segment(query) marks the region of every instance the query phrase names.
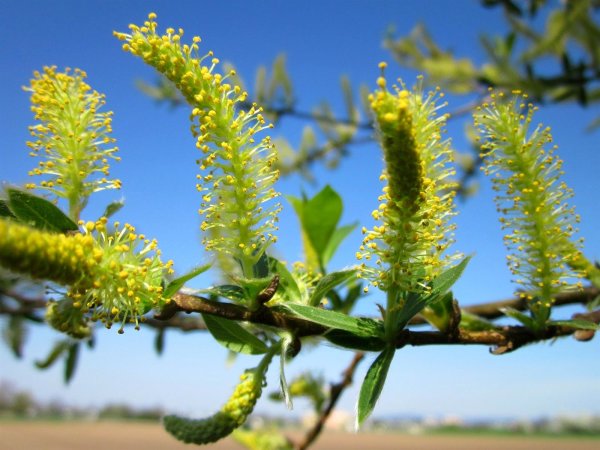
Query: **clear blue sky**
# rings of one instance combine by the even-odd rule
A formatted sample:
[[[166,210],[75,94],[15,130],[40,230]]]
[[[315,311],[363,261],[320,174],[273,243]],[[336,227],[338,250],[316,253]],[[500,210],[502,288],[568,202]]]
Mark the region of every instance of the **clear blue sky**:
[[[481,32],[503,32],[503,23],[498,12],[482,9],[476,1],[330,1],[312,2],[256,1],[58,1],[4,0],[0,17],[0,137],[0,179],[19,184],[27,182],[26,173],[37,163],[26,154],[27,126],[32,123],[27,94],[20,89],[44,65],[79,67],[87,71],[93,88],[107,95],[107,108],[115,111],[114,132],[124,161],[113,166],[113,174],[124,181],[122,192],[98,195],[86,212],[86,218],[96,218],[106,202],[125,196],[126,206],[117,219],[134,224],[147,235],[157,237],[165,257],[175,259],[175,268],[182,272],[207,259],[199,243],[197,210],[200,199],[194,188],[196,171],[193,139],[189,133],[188,110],[159,107],[133,87],[135,78],[154,80],[154,73],[137,59],[121,50],[111,31],[125,31],[129,23],[141,23],[151,10],[158,14],[159,27],[184,27],[188,39],[200,34],[205,49],[234,64],[251,86],[257,65],[270,63],[278,53],[285,51],[300,110],[309,110],[321,100],[328,100],[342,113],[339,76],[346,73],[357,88],[361,82],[373,88],[380,60],[390,61],[389,77],[402,76],[410,86],[415,75],[396,66],[381,43],[386,29],[393,25],[399,34],[406,34],[419,21],[425,22],[437,40],[459,54],[482,58],[477,38]],[[375,415],[401,414],[420,415],[455,414],[466,416],[537,416],[547,414],[600,412],[600,365],[598,342],[582,344],[563,339],[552,344],[536,345],[505,356],[490,356],[486,347],[404,349],[397,354]],[[58,334],[37,328],[30,333],[24,359],[17,362],[2,345],[0,349],[0,377],[44,400],[56,398],[82,406],[121,401],[140,406],[162,405],[170,411],[200,416],[215,411],[228,396],[242,370],[256,363],[246,356],[227,367],[225,351],[206,334],[168,333],[165,354],[158,358],[152,349],[153,331],[117,333],[99,330],[95,350],[83,352],[76,377],[67,388],[62,383],[62,366],[43,372],[33,369],[33,360],[44,358]],[[479,196],[460,206],[456,249],[475,256],[454,293],[463,305],[509,297],[514,290],[505,264],[501,236],[489,187],[484,181]],[[588,257],[600,258],[597,169],[600,165],[597,134],[584,134],[583,127],[594,114],[572,105],[542,109],[537,119],[551,125],[565,163],[566,181],[574,190]],[[381,155],[375,145],[357,147],[336,173],[316,168],[320,186],[328,182],[345,197],[344,223],[358,221],[368,226],[380,187]],[[313,369],[336,381],[353,354],[326,346],[306,350],[290,364],[288,376]],[[289,262],[300,258],[299,231],[289,205],[282,216],[278,254]],[[333,262],[332,269],[355,263],[353,257],[361,237],[354,233]],[[296,142],[304,123],[289,118],[273,131]],[[298,195],[302,188],[311,193],[316,189],[294,176],[279,183],[282,193]],[[465,146],[461,133],[465,123],[458,119],[448,127],[457,149]],[[352,411],[357,396],[358,382],[343,397],[340,407]],[[262,399],[257,410],[284,415],[284,408]],[[359,311],[375,315],[376,294],[364,300]],[[363,378],[371,358],[358,369],[356,380]],[[275,369],[269,379],[270,389],[277,389]],[[450,109],[460,105],[461,99],[451,99]],[[202,278],[200,285],[212,283],[210,278]]]

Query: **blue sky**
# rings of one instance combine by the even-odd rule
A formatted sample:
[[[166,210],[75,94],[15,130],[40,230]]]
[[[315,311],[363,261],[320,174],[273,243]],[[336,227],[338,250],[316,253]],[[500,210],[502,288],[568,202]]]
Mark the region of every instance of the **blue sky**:
[[[27,126],[32,123],[27,94],[20,89],[45,64],[86,69],[91,87],[107,95],[107,108],[114,111],[114,133],[124,161],[113,166],[113,174],[124,181],[121,193],[100,193],[83,215],[94,219],[106,203],[124,196],[127,205],[117,218],[135,225],[146,234],[157,238],[165,256],[175,260],[175,268],[181,272],[207,260],[199,243],[198,195],[194,188],[196,172],[194,142],[189,132],[188,111],[158,106],[134,88],[135,79],[154,80],[154,73],[137,59],[123,52],[111,31],[125,31],[129,23],[141,23],[150,11],[157,12],[160,29],[170,26],[185,28],[187,39],[200,34],[205,50],[234,65],[251,86],[257,66],[271,63],[277,54],[285,51],[300,110],[308,110],[324,99],[343,113],[339,76],[346,73],[357,89],[361,82],[374,89],[378,62],[389,61],[388,78],[402,77],[410,86],[416,74],[397,67],[381,44],[386,30],[393,25],[398,35],[406,34],[418,22],[423,20],[441,45],[478,60],[483,56],[477,41],[480,32],[499,33],[504,29],[500,13],[482,9],[476,1],[325,1],[319,2],[249,1],[4,1],[0,21],[0,120],[0,179],[21,185],[36,162],[26,155]],[[398,352],[375,415],[393,414],[487,416],[535,416],[547,414],[600,412],[598,342],[584,344],[562,340],[526,348],[502,357],[490,356],[486,348],[446,347],[407,349]],[[37,328],[30,334],[24,360],[17,361],[0,346],[0,377],[44,399],[58,398],[82,406],[122,401],[141,406],[162,405],[170,411],[201,416],[217,409],[228,396],[242,370],[256,363],[251,357],[240,357],[234,364],[226,365],[226,352],[206,334],[168,333],[165,354],[158,358],[152,349],[153,331],[117,333],[99,330],[95,350],[83,352],[75,380],[65,388],[60,367],[42,372],[33,369],[33,360],[44,358],[58,334]],[[459,206],[456,249],[474,256],[463,279],[456,285],[455,295],[463,305],[510,297],[513,292],[490,188],[483,178],[480,195]],[[542,108],[537,120],[553,126],[554,139],[565,162],[566,181],[574,190],[588,257],[600,259],[600,242],[596,225],[600,220],[597,204],[598,134],[583,133],[594,112],[572,105]],[[336,172],[315,167],[319,186],[329,183],[346,199],[343,223],[358,221],[368,226],[380,187],[381,156],[375,144],[356,147]],[[326,345],[307,349],[289,366],[289,375],[314,369],[335,381],[353,355]],[[285,204],[277,254],[290,262],[302,257],[298,228],[290,207]],[[352,235],[331,264],[333,269],[351,265],[361,234]],[[305,123],[287,118],[272,132],[296,142]],[[279,190],[288,195],[316,189],[295,176],[281,181]],[[466,122],[458,119],[447,128],[456,148],[465,148],[462,132]],[[358,382],[344,396],[339,406],[351,411],[357,398]],[[376,315],[377,295],[370,296],[360,307],[361,313]],[[257,410],[283,415],[284,408],[263,399]],[[356,380],[362,379],[373,356],[358,369]],[[277,388],[275,369],[268,380],[272,390]],[[450,97],[450,111],[464,100]],[[211,277],[203,277],[196,285],[210,285]]]

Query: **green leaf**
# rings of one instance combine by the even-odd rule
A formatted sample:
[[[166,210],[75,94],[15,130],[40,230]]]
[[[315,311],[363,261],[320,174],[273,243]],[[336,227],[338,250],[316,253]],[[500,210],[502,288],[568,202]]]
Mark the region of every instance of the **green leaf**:
[[[504,313],[507,316],[513,318],[517,320],[525,326],[532,329],[537,329],[538,327],[536,322],[533,318],[529,316],[524,313],[517,310],[509,307],[501,308],[500,307],[500,311]]]
[[[191,270],[187,273],[169,282],[169,283],[164,291],[163,296],[165,298],[170,298],[182,288],[185,284],[187,282],[199,275],[203,273],[211,267],[210,263],[195,268]]]
[[[22,358],[23,354],[23,347],[27,332],[25,321],[23,316],[14,315],[9,318],[5,325],[3,332],[3,336],[6,342],[12,351],[13,355],[17,358]]]
[[[78,226],[55,205],[49,201],[31,194],[27,192],[15,189],[7,189],[10,211],[22,222],[29,224],[35,228],[55,232],[78,231]]]
[[[265,278],[269,276],[269,258],[267,254],[263,253],[253,268],[253,274],[255,278]]]
[[[272,282],[272,277],[267,277],[265,278],[242,278],[235,280],[243,290],[243,297],[242,301],[248,304],[246,305],[251,308],[256,307],[256,300],[261,292],[265,290]]]
[[[471,256],[467,256],[457,265],[452,267],[444,272],[432,281],[431,285],[432,291],[432,295],[438,294],[439,295],[444,294],[449,291],[454,284],[459,279],[471,258]]]
[[[261,354],[266,353],[268,349],[264,342],[259,339],[236,322],[230,320],[207,314],[203,314],[203,319],[209,331],[216,341],[231,351],[238,353],[253,354]]]
[[[317,284],[309,300],[309,305],[314,306],[318,306],[320,302],[327,294],[330,290],[354,277],[356,273],[357,269],[349,269],[340,271],[333,272],[321,278]]]
[[[565,320],[551,321],[548,323],[549,325],[569,327],[571,328],[587,330],[592,330],[596,331],[600,330],[600,325],[590,321],[582,319],[573,319],[569,320]]]
[[[402,292],[397,295],[405,295],[406,297],[401,310],[397,313],[395,329],[399,331],[404,328],[413,317],[422,311],[429,303],[434,303],[442,298],[438,295],[427,295],[409,292]],[[401,304],[399,300],[396,304]]]
[[[6,200],[0,199],[0,217],[16,218],[14,214],[10,211],[10,209]]]
[[[357,408],[357,429],[361,426],[366,419],[370,416],[381,393],[384,385],[391,362],[394,356],[395,351],[395,347],[386,347],[375,360],[368,370],[360,390]]]
[[[336,228],[342,213],[343,205],[341,197],[328,184],[311,199],[307,201],[304,205],[302,217],[302,225],[316,252],[319,256],[322,263],[323,261],[323,254]]]
[[[198,292],[202,294],[206,294],[228,299],[237,302],[242,302],[246,300],[246,295],[243,289],[236,285],[221,285],[199,290]]]
[[[344,330],[360,337],[378,337],[382,335],[383,331],[383,327],[381,322],[377,320],[366,318],[359,318],[350,316],[337,312],[316,307],[296,304],[288,304],[278,306],[272,309],[280,309],[287,310],[296,316],[308,321],[316,323],[334,329]]]
[[[71,380],[75,372],[78,360],[79,350],[79,343],[72,343],[68,350],[67,357],[65,361],[64,378],[65,383],[68,384]]]
[[[304,206],[307,201],[304,197],[302,199],[291,196],[286,196],[287,199],[293,207],[299,221],[301,229],[301,235],[304,253],[305,262],[308,269],[313,270],[320,270],[319,262],[319,258],[315,250],[305,229],[303,221],[304,210]]]
[[[302,295],[296,281],[285,265],[275,258],[269,256],[270,273],[279,275],[279,285],[277,291],[286,301],[295,302],[301,302],[302,298]]]
[[[464,329],[468,331],[488,331],[493,330],[497,328],[493,323],[478,316],[470,313],[466,311],[462,310],[461,313],[461,317],[460,328]]]
[[[60,356],[69,349],[71,344],[70,340],[65,340],[55,343],[55,344],[51,351],[48,355],[45,360],[41,361],[36,361],[35,364],[39,369],[44,369],[48,368],[55,363]]]
[[[380,351],[384,349],[385,345],[385,341],[377,337],[360,337],[345,330],[333,329],[323,335],[323,337],[335,345],[345,348],[362,351]]]
[[[106,207],[102,215],[102,217],[110,218],[112,216],[122,209],[125,203],[123,199],[120,199],[122,200],[112,202],[106,206]]]
[[[323,266],[327,266],[327,265],[335,253],[338,247],[341,243],[358,225],[358,223],[353,223],[355,224],[346,225],[335,229],[322,254],[322,260]]]
[[[420,311],[421,315],[433,326],[440,331],[444,332],[448,331],[452,320],[453,310],[453,297],[451,293],[442,296],[440,300],[429,303],[424,309]]]

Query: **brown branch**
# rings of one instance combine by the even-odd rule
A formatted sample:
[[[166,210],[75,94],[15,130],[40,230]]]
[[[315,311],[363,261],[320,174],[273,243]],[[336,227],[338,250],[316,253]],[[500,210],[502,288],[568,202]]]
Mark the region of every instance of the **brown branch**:
[[[506,316],[501,310],[508,307],[520,311],[526,311],[528,306],[526,300],[519,297],[487,303],[472,305],[461,309],[467,312],[473,314],[485,319],[491,320]],[[600,294],[600,289],[591,286],[580,290],[574,290],[561,293],[556,296],[553,306],[562,306],[572,304],[585,304],[590,302]],[[410,325],[418,325],[427,323],[423,317],[418,315],[410,321]]]
[[[489,345],[493,347],[492,353],[501,354],[509,352],[531,343],[554,339],[565,336],[573,335],[577,330],[567,326],[551,326],[539,331],[534,331],[528,328],[520,326],[506,326],[494,330],[478,331],[469,331],[460,329],[454,334],[448,334],[435,331],[411,331],[407,329],[403,330],[396,340],[396,347],[401,348],[407,345],[415,346],[434,345]],[[578,319],[586,320],[597,324],[600,323],[600,309],[590,313],[574,315]]]
[[[161,329],[171,328],[186,331],[205,330],[204,322],[196,318],[188,318],[177,315],[178,312],[211,314],[237,321],[245,321],[272,326],[293,331],[300,337],[322,335],[327,331],[326,327],[267,308],[261,308],[256,311],[250,311],[239,305],[211,301],[190,295],[179,293],[173,297],[173,302],[157,317],[147,320],[146,324],[154,328]],[[499,348],[519,347],[527,343],[560,337],[574,332],[573,328],[550,328],[543,334],[534,335],[530,330],[522,327],[505,327],[492,331],[469,332],[462,330],[454,336],[433,331],[416,332],[407,330],[399,338],[397,344],[400,347],[407,345],[447,345],[451,344],[470,345],[474,344],[495,346]],[[527,309],[527,303],[521,298],[512,298],[504,300],[465,307],[463,310],[486,319],[492,320],[504,316],[501,309],[508,307],[522,311]],[[30,315],[46,306],[46,300],[40,297],[30,298],[18,292],[8,290],[0,291],[0,295],[13,298],[20,304],[18,308],[11,308],[5,305],[0,305],[0,315]],[[574,290],[559,294],[556,298],[555,306],[588,303],[600,294],[600,288],[588,287],[582,290]],[[583,340],[591,338],[592,333],[580,329],[576,334],[576,339]],[[428,323],[420,316],[416,316],[409,324],[418,325]],[[584,314],[578,318],[584,318],[588,315]]]
[[[271,326],[292,331],[299,337],[321,335],[327,331],[326,327],[298,318],[290,316],[266,307],[262,307],[255,311],[251,311],[241,306],[229,303],[224,303],[212,301],[200,297],[179,293],[172,298],[172,307],[187,313],[198,312],[204,314],[209,314],[232,320],[240,321],[244,321]],[[156,318],[161,319],[162,315]]]
[[[186,317],[177,315],[168,320],[161,320],[154,318],[148,318],[144,321],[144,325],[157,329],[162,330],[170,329],[168,328],[179,330],[184,332],[199,331],[205,331],[208,329],[200,317]]]
[[[514,350],[526,344],[547,340],[574,334],[577,329],[564,326],[552,326],[540,331],[534,331],[522,326],[504,326],[492,330],[480,331],[456,330],[452,333],[446,333],[435,331],[413,331],[406,329],[400,333],[395,343],[397,349],[409,345],[413,346],[434,345],[488,345],[494,347],[493,353],[499,354]],[[256,311],[250,311],[238,305],[215,302],[199,297],[183,294],[178,294],[173,297],[173,308],[189,313],[194,312],[216,315],[225,318],[238,321],[244,321],[271,326],[292,331],[299,337],[323,335],[328,329],[324,326],[268,308],[261,308]],[[598,291],[593,289],[589,289],[585,292],[570,292],[560,296],[560,304],[581,303]],[[508,306],[522,306],[519,300],[493,302],[493,308],[486,312],[482,305],[475,305],[471,310],[490,315],[497,314],[497,308]],[[578,314],[577,318],[590,321],[596,323],[600,323],[600,310],[585,314]]]
[[[326,422],[344,390],[352,384],[354,373],[358,365],[363,359],[365,355],[361,352],[356,352],[349,366],[344,371],[342,374],[343,378],[339,383],[332,384],[330,388],[330,395],[328,403],[324,409],[320,413],[317,421],[311,429],[307,432],[302,441],[294,445],[295,450],[305,450],[314,442],[321,432]]]

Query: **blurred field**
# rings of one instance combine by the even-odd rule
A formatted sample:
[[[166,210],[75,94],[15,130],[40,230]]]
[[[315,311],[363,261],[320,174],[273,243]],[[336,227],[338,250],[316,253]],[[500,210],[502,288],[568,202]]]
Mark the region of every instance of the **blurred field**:
[[[178,442],[164,432],[160,425],[144,423],[99,422],[0,422],[0,449],[5,450],[37,449],[50,450],[98,450],[102,449],[155,450],[174,450],[195,448]],[[326,432],[312,448],[314,450],[363,450],[367,449],[380,450],[405,449],[416,450],[533,450],[537,449],[552,450],[596,450],[600,448],[600,439],[572,438],[524,437],[459,436],[455,435],[441,436],[416,436],[389,433],[385,434],[364,433],[354,434]],[[215,450],[242,450],[241,446],[231,440],[227,439],[205,448]]]

